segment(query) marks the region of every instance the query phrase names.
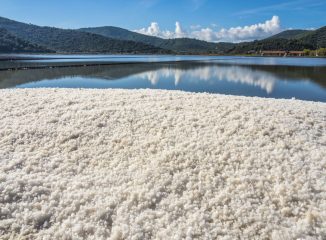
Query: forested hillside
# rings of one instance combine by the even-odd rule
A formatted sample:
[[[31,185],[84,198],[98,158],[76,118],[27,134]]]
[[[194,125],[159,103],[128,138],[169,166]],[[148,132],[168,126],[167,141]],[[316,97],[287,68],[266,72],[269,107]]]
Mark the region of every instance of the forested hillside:
[[[150,36],[138,33],[121,28],[117,27],[110,26],[106,26],[104,27],[84,28],[79,29],[79,31],[91,33],[100,35],[105,37],[122,40],[133,41],[140,42],[156,46],[158,46],[162,45],[165,40],[161,38],[157,37]]]
[[[229,53],[240,54],[245,54],[251,51],[257,52],[265,50],[272,51],[278,50],[279,51],[302,51],[305,49],[312,49],[315,47],[311,44],[303,42],[305,41],[299,40],[275,39],[266,39],[264,40],[257,41],[251,42],[246,42],[237,44]]]
[[[294,30],[287,30],[280,33],[272,36],[267,39],[286,39],[290,40],[294,39],[298,39],[302,37],[311,32],[313,31],[309,30],[303,30],[298,29]]]
[[[323,48],[325,48],[326,46],[326,27],[321,27],[323,28],[320,28],[307,34],[301,38],[300,38],[304,43],[313,45],[314,49]]]
[[[7,30],[0,28],[0,53],[20,53],[18,52],[25,53],[46,53],[53,52],[43,47],[37,46],[39,45],[32,44],[13,35],[8,32]]]
[[[321,28],[313,31],[309,31],[301,30],[303,31],[295,30],[289,30],[278,34],[269,38],[263,40],[250,42],[240,43],[235,46],[229,53],[232,54],[245,54],[251,51],[257,52],[263,50],[273,50],[296,51],[302,51],[306,49],[314,50],[322,48],[326,48],[326,26]]]
[[[3,18],[0,18],[0,28],[3,28],[20,38],[30,42],[58,52],[76,53],[80,52],[95,53],[169,53],[169,51],[150,45],[139,42],[118,40],[109,38],[95,34],[88,33],[75,30],[69,30],[50,27],[40,27],[35,25],[22,23]]]

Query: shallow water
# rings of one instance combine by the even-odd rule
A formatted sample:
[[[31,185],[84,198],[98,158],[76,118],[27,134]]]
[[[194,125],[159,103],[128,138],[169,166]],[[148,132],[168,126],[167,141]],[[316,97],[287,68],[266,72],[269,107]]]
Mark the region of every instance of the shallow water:
[[[1,60],[0,68],[13,67],[39,67],[43,69],[34,69],[10,71],[0,71],[0,88],[34,88],[45,87],[80,88],[117,88],[134,89],[145,88],[162,89],[229,94],[235,95],[280,98],[293,98],[305,100],[326,102],[326,59],[316,58],[273,58],[251,57],[214,57],[192,56],[151,56],[141,55],[137,56],[127,55],[54,55],[19,55],[22,60],[7,61]],[[96,65],[92,66],[78,67],[73,65]],[[45,68],[51,66],[55,68]]]

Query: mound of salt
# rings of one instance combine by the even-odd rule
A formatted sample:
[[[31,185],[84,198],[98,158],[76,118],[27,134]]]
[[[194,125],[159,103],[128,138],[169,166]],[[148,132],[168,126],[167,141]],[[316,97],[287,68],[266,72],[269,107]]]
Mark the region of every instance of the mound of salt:
[[[326,239],[326,104],[291,100],[278,100],[151,90],[75,90],[35,89],[31,90],[0,90],[0,239],[197,239]]]

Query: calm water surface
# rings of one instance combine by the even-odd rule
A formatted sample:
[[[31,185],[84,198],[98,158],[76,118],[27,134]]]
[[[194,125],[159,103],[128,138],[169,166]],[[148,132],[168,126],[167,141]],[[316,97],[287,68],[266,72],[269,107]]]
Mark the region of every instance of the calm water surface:
[[[17,60],[5,61],[6,57],[0,55],[0,69],[30,67],[39,67],[43,69],[33,69],[9,71],[0,71],[0,88],[38,88],[42,87],[77,88],[114,88],[137,89],[144,88],[178,90],[197,92],[203,92],[278,98],[295,98],[305,100],[326,102],[326,59],[318,58],[273,58],[251,57],[214,57],[192,56],[160,56],[96,55],[19,55]],[[84,65],[96,65],[94,66],[82,66]],[[55,68],[44,68],[51,66]]]

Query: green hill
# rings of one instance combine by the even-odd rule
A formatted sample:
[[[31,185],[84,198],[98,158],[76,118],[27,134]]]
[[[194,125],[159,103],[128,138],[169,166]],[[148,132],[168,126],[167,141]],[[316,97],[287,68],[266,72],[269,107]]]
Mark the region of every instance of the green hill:
[[[266,39],[286,39],[290,40],[299,39],[303,37],[307,34],[311,33],[313,31],[307,30],[303,30],[298,29],[294,30],[287,30],[275,35],[268,38]]]
[[[235,54],[245,54],[251,51],[258,52],[262,50],[272,51],[276,50],[283,51],[301,51],[305,49],[313,49],[314,47],[312,44],[306,43],[301,40],[273,39],[267,39],[263,40],[250,42],[246,42],[237,44],[234,49],[233,49],[228,53]]]
[[[326,48],[326,26],[316,30],[288,30],[275,35],[266,39],[251,42],[237,43],[215,43],[187,38],[165,39],[141,34],[117,27],[108,27],[86,28],[76,30],[62,29],[51,27],[42,27],[30,24],[23,23],[0,17],[0,28],[6,30],[1,36],[2,51],[17,52],[39,52],[52,51],[64,53],[104,53],[157,54],[169,54],[173,53],[184,54],[246,54],[249,52],[258,52],[262,50],[297,50]]]
[[[165,40],[161,38],[146,35],[127,30],[122,28],[110,26],[106,26],[104,27],[84,28],[79,29],[79,32],[80,31],[101,35],[110,38],[115,39],[131,41],[140,42],[156,46],[160,46]]]
[[[314,46],[314,49],[321,48],[326,48],[326,27],[323,27],[313,31],[299,39],[303,42],[307,44],[310,44]]]
[[[213,43],[199,40],[195,39],[186,38],[168,39],[164,39],[147,35],[141,34],[117,27],[108,26],[106,27],[86,28],[78,29],[81,31],[96,34],[115,39],[124,40],[130,40],[152,45],[161,48],[179,53],[196,54],[204,53],[220,54],[227,51],[231,50],[235,45],[231,43]]]
[[[232,49],[235,45],[231,43],[211,43],[209,42],[186,38],[178,38],[176,39],[168,39],[163,42],[160,46],[162,48],[171,50],[180,53],[202,54],[221,54]]]
[[[214,43],[187,38],[169,39],[165,39],[141,34],[124,29],[115,27],[109,27],[85,28],[78,30],[82,31],[97,34],[115,39],[124,40],[131,40],[148,44],[161,48],[173,51],[177,53],[194,54],[245,54],[250,51],[271,50],[286,50],[293,51],[295,50],[300,51],[306,49],[315,49],[323,47],[326,47],[325,40],[325,28],[321,28],[317,30],[287,30],[266,39],[250,42],[240,43],[236,44],[232,43]]]
[[[324,47],[326,47],[326,27],[323,27],[316,30],[288,30],[275,35],[267,39],[270,40],[282,39],[293,40],[297,40],[303,44],[313,46],[314,49]]]
[[[48,53],[53,52],[43,47],[37,46],[39,45],[32,44],[13,35],[8,32],[7,30],[0,28],[0,53]]]
[[[245,54],[251,51],[257,52],[261,50],[274,50],[297,51],[303,51],[304,49],[308,49],[315,50],[321,48],[326,48],[326,26],[321,28],[313,31],[299,30],[290,30],[286,31],[265,39],[257,41],[241,43],[238,44],[228,53],[233,54]]]
[[[124,41],[115,39],[111,39],[100,35],[73,30],[68,30],[50,27],[42,27],[30,24],[22,23],[0,17],[0,28],[4,28],[9,32],[17,37],[57,52],[78,53],[171,53],[169,51],[150,45],[139,42],[129,41]]]

